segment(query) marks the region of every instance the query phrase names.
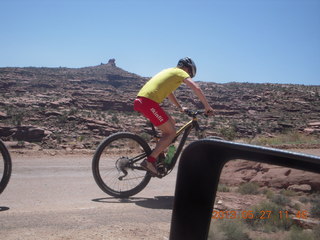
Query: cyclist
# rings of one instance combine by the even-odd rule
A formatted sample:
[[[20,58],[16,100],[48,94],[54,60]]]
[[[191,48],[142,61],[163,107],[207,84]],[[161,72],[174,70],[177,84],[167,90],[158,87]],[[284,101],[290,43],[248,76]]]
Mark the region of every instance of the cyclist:
[[[199,87],[192,79],[196,73],[196,66],[192,59],[186,56],[178,61],[177,67],[166,69],[160,72],[150,79],[141,89],[137,95],[137,97],[134,102],[134,110],[139,112],[151,121],[163,134],[157,143],[155,148],[152,152],[141,164],[143,168],[155,175],[159,174],[158,173],[156,166],[157,159],[162,152],[170,145],[176,134],[174,119],[160,107],[160,105],[166,97],[182,112],[186,110],[186,108],[182,107],[173,93],[183,82],[192,89],[204,106],[206,113],[209,115],[213,114],[213,109],[209,104],[201,89]]]

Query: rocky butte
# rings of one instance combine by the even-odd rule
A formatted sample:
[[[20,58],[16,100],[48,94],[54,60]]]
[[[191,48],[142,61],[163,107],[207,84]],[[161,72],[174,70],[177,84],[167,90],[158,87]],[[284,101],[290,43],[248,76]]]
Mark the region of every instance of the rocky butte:
[[[138,90],[148,79],[126,71],[116,66],[115,59],[110,59],[106,65],[102,63],[98,66],[78,68],[38,68],[34,67],[16,68],[0,68],[0,137],[5,140],[15,140],[29,142],[35,142],[43,148],[60,148],[68,146],[75,148],[93,148],[103,137],[120,130],[128,130],[142,133],[148,128],[145,120],[133,112],[132,103]],[[220,84],[208,82],[198,82],[216,111],[215,117],[203,120],[202,124],[210,134],[219,135],[229,139],[244,137],[252,138],[258,135],[271,135],[291,130],[315,134],[320,132],[320,86],[240,83],[234,83]],[[201,104],[186,87],[182,86],[176,92],[177,97],[190,108],[202,108]],[[185,121],[186,117],[174,112],[177,121],[180,125]],[[165,102],[166,107],[173,113],[174,109]]]

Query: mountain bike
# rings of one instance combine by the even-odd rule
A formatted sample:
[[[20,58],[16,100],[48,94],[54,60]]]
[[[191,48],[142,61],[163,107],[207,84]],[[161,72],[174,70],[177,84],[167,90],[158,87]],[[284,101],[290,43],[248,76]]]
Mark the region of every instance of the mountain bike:
[[[9,181],[11,174],[12,167],[12,163],[10,155],[8,150],[2,141],[0,139],[0,153],[1,151],[0,160],[0,195],[6,187]]]
[[[150,181],[152,174],[141,167],[140,164],[152,151],[150,145],[141,136],[127,132],[121,132],[111,135],[101,142],[94,155],[92,162],[92,169],[94,178],[98,186],[106,193],[114,197],[125,198],[135,195],[144,189]],[[203,138],[203,131],[199,125],[197,115],[204,115],[204,111],[193,111],[187,110],[186,114],[193,119],[184,125],[176,132],[176,136],[172,142],[173,145],[178,137],[182,135],[181,139],[174,155],[170,163],[165,163],[163,158],[157,161],[157,168],[159,173],[157,177],[162,178],[169,174],[173,169],[183,148],[188,136],[193,128],[195,130],[198,138]],[[154,138],[158,138],[157,134],[153,125],[151,123],[152,129],[152,134]]]

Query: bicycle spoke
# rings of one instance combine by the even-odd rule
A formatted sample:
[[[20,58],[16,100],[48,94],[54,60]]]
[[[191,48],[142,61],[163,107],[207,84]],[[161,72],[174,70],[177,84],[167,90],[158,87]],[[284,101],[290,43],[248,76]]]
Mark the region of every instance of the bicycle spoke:
[[[143,189],[150,179],[150,177],[144,169],[140,167],[140,163],[145,159],[147,155],[146,150],[151,151],[148,145],[136,135],[128,134],[115,135],[114,137],[105,140],[105,144],[101,146],[101,151],[99,151],[99,158],[95,157],[93,162],[97,166],[93,168],[95,179],[101,189],[112,196],[129,196],[135,194]]]

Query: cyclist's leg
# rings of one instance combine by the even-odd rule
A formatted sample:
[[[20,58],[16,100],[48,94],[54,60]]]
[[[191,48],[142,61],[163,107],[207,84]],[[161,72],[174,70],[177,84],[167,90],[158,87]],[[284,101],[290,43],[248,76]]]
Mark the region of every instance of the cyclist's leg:
[[[140,97],[135,100],[134,105],[134,109],[142,114],[152,122],[155,126],[161,130],[162,136],[156,145],[155,149],[153,151],[146,160],[142,162],[141,166],[157,175],[156,161],[161,152],[163,152],[169,145],[175,136],[175,123],[173,119],[159,106],[159,104],[149,99]]]
[[[147,102],[144,107],[147,105],[147,107],[142,110],[142,113],[159,129],[162,133],[161,137],[157,143],[155,148],[149,156],[148,159],[149,162],[155,162],[158,157],[170,144],[174,138],[176,134],[175,127],[175,122],[173,118],[165,111],[162,108],[159,104],[155,103],[145,99],[141,99],[145,102]]]
[[[156,127],[161,130],[162,134],[162,136],[161,137],[157,143],[155,148],[150,155],[152,157],[155,159],[157,159],[160,153],[162,152],[170,145],[176,134],[175,128],[174,121],[170,116],[169,119],[166,123]]]
[[[156,163],[159,156],[170,144],[174,138],[175,136],[175,128],[173,122],[169,118],[165,123],[159,126],[156,126],[162,131],[162,135],[161,137],[157,143],[154,150],[152,152],[147,158],[146,160],[141,163],[142,167],[156,175],[158,174]]]

